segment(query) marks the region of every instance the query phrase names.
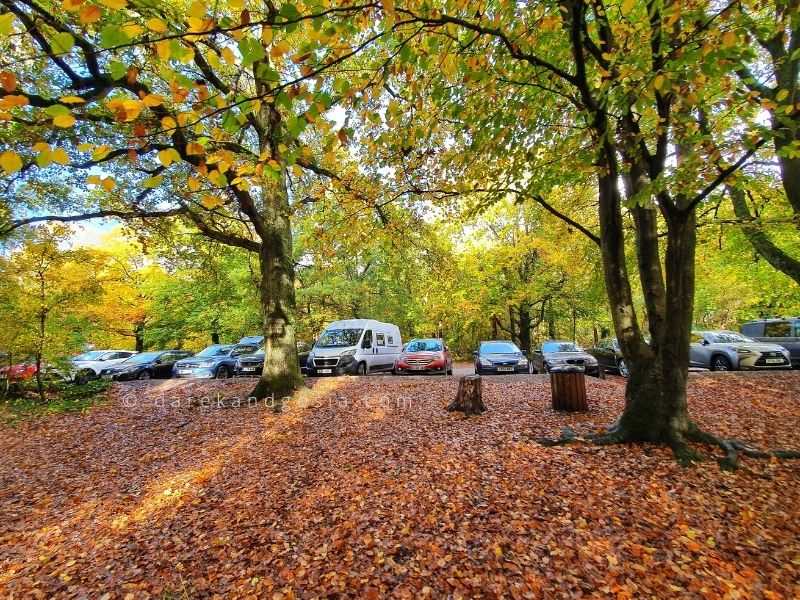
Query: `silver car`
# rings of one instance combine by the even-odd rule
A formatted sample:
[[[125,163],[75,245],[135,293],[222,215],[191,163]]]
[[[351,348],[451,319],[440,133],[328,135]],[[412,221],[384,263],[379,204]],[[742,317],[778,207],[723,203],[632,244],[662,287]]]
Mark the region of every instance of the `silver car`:
[[[789,350],[775,344],[759,342],[738,333],[729,331],[694,331],[691,336],[690,353],[690,366],[705,368],[716,371],[770,369],[791,369]]]

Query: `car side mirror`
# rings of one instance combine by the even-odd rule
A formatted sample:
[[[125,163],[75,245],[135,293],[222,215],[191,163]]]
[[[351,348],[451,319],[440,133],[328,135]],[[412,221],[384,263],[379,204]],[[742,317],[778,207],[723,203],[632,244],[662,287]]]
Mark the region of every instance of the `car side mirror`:
[[[472,355],[477,357],[478,355],[478,351],[474,351],[473,350]]]
[[[709,345],[709,344],[708,340],[704,339],[701,341],[701,345],[705,346]]]

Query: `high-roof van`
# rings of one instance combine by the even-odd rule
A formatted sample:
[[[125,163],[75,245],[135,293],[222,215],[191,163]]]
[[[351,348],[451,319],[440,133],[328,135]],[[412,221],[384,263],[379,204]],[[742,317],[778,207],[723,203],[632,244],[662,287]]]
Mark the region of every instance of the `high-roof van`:
[[[750,321],[741,325],[740,330],[742,334],[759,341],[775,343],[789,350],[792,367],[796,369],[800,367],[800,317],[786,317],[784,318],[767,318]]]
[[[402,342],[399,329],[396,325],[369,319],[351,319],[332,322],[327,326],[315,342],[307,360],[307,373],[312,376],[324,375],[353,374],[364,375],[371,372],[393,371],[395,361],[401,353]]]

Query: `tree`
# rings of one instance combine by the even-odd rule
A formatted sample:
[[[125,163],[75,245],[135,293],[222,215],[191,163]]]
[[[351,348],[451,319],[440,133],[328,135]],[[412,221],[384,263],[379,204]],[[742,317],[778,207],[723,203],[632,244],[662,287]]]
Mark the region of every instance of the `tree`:
[[[16,303],[6,308],[10,314],[6,315],[10,322],[16,322],[22,325],[22,330],[18,332],[15,346],[18,355],[29,353],[35,359],[37,389],[41,402],[45,401],[44,379],[46,366],[52,366],[61,362],[70,350],[78,349],[83,341],[82,336],[72,337],[73,328],[69,325],[77,319],[79,327],[85,323],[75,311],[76,306],[99,295],[101,289],[92,255],[82,249],[64,249],[59,246],[69,242],[69,229],[63,225],[50,228],[38,227],[24,239],[19,249],[12,254],[4,265],[8,271],[2,275],[16,287]]]
[[[335,131],[323,116],[337,99],[356,97],[358,87],[336,76],[340,64],[359,50],[349,44],[370,17],[358,6],[326,9],[323,2],[311,1],[302,15],[293,4],[277,5],[271,2],[248,9],[241,0],[211,6],[198,1],[187,6],[170,3],[131,5],[125,0],[101,0],[98,4],[76,1],[2,0],[0,50],[11,59],[3,63],[0,96],[0,116],[8,125],[0,158],[8,192],[3,211],[6,219],[0,230],[7,231],[42,220],[70,221],[98,217],[125,219],[181,219],[213,240],[257,253],[266,355],[263,374],[253,394],[283,396],[303,384],[296,362],[290,183],[304,173],[331,175],[334,147],[347,140],[346,131]],[[30,190],[41,189],[41,202],[30,204]],[[315,151],[305,143],[304,138],[315,141]],[[368,35],[360,45],[372,42]]]
[[[411,2],[387,8],[388,18],[412,20],[419,31],[414,44],[405,43],[410,28],[401,30],[394,43],[401,59],[386,86],[397,92],[388,103],[386,125],[364,135],[384,152],[374,152],[393,164],[398,178],[412,175],[410,157],[417,157],[416,172],[439,175],[437,186],[416,185],[432,195],[481,193],[487,204],[507,196],[539,204],[597,243],[615,331],[630,367],[625,409],[616,424],[595,442],[646,441],[669,444],[680,458],[693,458],[686,440],[724,442],[702,432],[689,417],[685,394],[694,289],[697,209],[768,141],[755,131],[736,132],[725,128],[717,107],[728,107],[739,55],[739,33],[725,21],[732,8],[709,3],[563,1],[555,5],[527,5],[498,1],[476,8],[459,4],[431,8]],[[554,192],[560,187],[581,186],[593,180],[596,187],[597,223],[582,225],[569,206],[559,210]],[[640,325],[626,253],[627,218],[633,226],[637,272],[642,288],[647,327]],[[702,128],[697,125],[702,110],[707,120]]]

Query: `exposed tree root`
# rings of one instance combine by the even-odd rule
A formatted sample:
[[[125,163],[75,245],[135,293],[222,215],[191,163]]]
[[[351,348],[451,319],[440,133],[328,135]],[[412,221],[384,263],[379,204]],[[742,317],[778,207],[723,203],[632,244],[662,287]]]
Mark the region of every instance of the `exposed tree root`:
[[[800,459],[800,451],[779,449],[764,451],[755,449],[751,443],[738,440],[725,439],[705,431],[692,422],[684,435],[674,434],[666,442],[681,465],[687,466],[706,459],[706,457],[689,446],[686,442],[693,442],[720,447],[726,454],[722,457],[716,457],[721,470],[734,470],[738,468],[740,454],[751,458],[764,459]],[[550,447],[576,443],[586,443],[596,445],[608,445],[628,443],[639,441],[616,424],[601,433],[588,433],[583,435],[569,427],[563,427],[560,438],[530,438],[542,446]]]

